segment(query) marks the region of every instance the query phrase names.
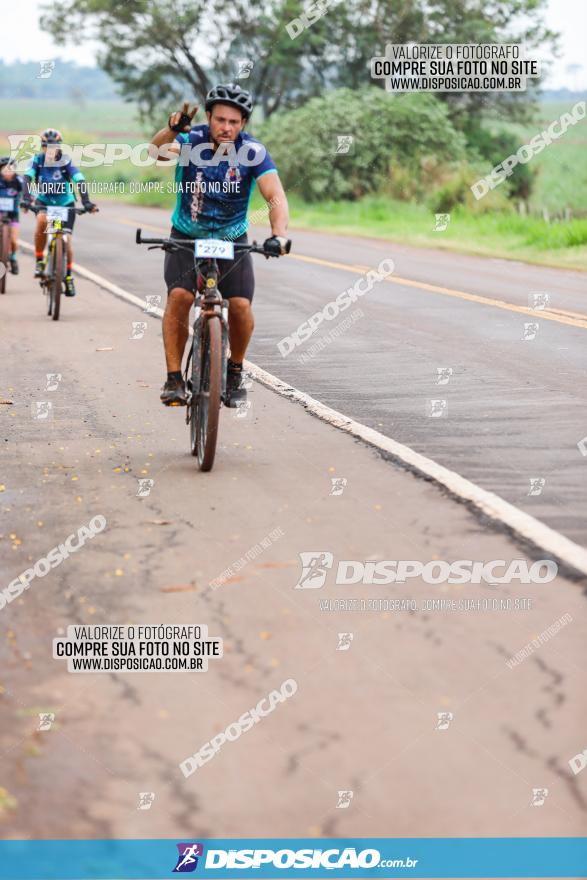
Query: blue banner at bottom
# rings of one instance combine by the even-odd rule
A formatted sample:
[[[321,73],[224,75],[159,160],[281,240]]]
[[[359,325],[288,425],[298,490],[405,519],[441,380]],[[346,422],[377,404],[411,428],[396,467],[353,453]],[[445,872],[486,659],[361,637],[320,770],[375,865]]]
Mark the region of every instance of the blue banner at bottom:
[[[544,837],[540,838],[417,838],[257,839],[69,840],[0,841],[0,880],[157,880],[190,873],[194,878],[292,878],[396,878],[540,878],[587,877],[587,838]]]

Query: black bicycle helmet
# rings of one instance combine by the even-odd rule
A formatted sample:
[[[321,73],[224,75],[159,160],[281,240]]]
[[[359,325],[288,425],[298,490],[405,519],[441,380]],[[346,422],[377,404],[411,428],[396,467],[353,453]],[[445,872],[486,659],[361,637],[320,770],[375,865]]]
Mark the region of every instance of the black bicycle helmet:
[[[52,128],[48,128],[41,133],[41,142],[43,146],[50,144],[57,144],[62,143],[63,139],[61,133],[57,130]]]
[[[231,83],[218,84],[209,91],[206,97],[205,107],[206,111],[210,111],[215,104],[220,103],[231,105],[240,109],[246,119],[250,118],[253,108],[253,101],[251,93],[237,84]]]
[[[0,168],[1,168],[8,165],[11,166],[15,166],[15,164],[14,159],[10,156],[4,156],[0,157]]]

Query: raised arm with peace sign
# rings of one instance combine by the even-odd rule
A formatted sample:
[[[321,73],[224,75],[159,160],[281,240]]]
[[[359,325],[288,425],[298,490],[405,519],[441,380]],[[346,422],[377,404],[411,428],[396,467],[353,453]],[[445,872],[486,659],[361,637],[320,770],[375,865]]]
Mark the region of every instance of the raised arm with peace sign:
[[[195,105],[190,113],[189,108],[189,102],[185,101],[183,105],[182,111],[176,111],[169,116],[168,125],[169,129],[177,133],[182,132],[189,132],[192,126],[192,121],[198,110],[198,105]]]

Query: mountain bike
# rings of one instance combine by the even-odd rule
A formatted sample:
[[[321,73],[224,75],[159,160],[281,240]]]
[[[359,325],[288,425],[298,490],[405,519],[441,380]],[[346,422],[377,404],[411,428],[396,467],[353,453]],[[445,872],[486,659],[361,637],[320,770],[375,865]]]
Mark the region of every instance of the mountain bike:
[[[47,262],[45,270],[39,281],[41,286],[48,297],[47,313],[55,321],[59,320],[61,299],[67,273],[67,243],[68,235],[72,234],[69,211],[79,215],[89,213],[86,209],[69,206],[49,206],[31,205],[29,209],[34,213],[47,212]]]
[[[11,250],[11,220],[9,214],[14,211],[15,202],[15,198],[11,197],[2,197],[0,200],[0,222],[1,226],[0,249],[0,295],[6,292],[7,275],[9,270],[9,265]]]
[[[218,288],[219,269],[218,260],[233,260],[236,253],[261,253],[267,258],[279,255],[267,252],[255,242],[249,244],[213,239],[180,239],[142,238],[140,229],[136,230],[136,244],[150,244],[149,249],[161,248],[166,251],[186,249],[194,252],[194,262],[198,280],[192,342],[184,373],[188,395],[188,403],[186,409],[186,421],[190,429],[190,449],[201,471],[211,471],[214,462],[221,404],[227,402],[226,391],[228,355],[228,302],[222,298]]]

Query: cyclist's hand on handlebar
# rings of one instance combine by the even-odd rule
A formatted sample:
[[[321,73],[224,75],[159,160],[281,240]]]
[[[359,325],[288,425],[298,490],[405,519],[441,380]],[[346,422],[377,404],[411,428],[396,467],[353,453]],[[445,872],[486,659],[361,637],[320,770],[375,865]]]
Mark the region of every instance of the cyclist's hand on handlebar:
[[[291,248],[291,240],[288,239],[282,236],[272,236],[265,240],[263,247],[264,251],[269,255],[278,256],[289,253]]]
[[[34,202],[30,199],[23,199],[20,204],[20,208],[26,213],[32,207],[33,203]]]
[[[183,132],[189,132],[192,126],[192,121],[198,110],[198,105],[195,105],[190,113],[189,108],[189,102],[184,102],[182,111],[176,111],[169,116],[168,123],[168,127],[173,131],[178,133]]]
[[[95,213],[99,212],[99,209],[96,204],[91,202],[87,202],[84,206],[85,210],[90,213]]]

